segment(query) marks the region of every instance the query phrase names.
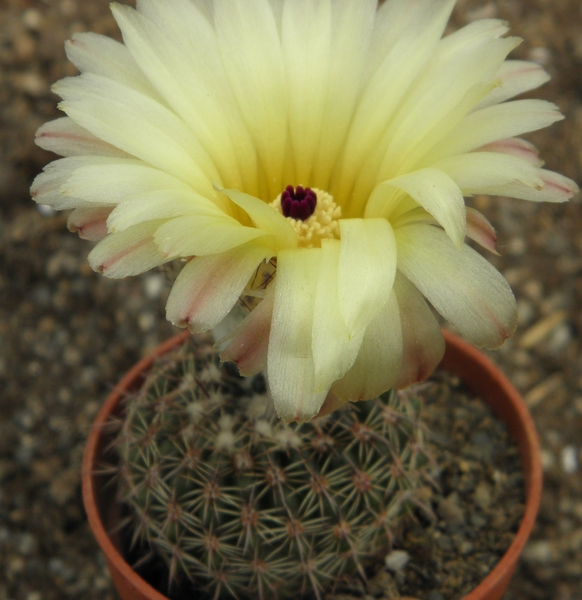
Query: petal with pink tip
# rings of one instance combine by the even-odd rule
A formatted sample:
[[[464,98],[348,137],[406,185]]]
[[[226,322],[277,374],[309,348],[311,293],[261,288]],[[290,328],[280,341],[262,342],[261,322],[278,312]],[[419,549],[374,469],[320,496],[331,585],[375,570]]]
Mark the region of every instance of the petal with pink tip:
[[[221,180],[215,166],[192,132],[176,114],[155,100],[131,87],[92,73],[86,73],[77,77],[63,79],[53,86],[54,91],[64,99],[59,106],[67,115],[96,136],[153,166],[189,184],[198,192],[210,198],[215,194],[210,181]]]
[[[538,187],[542,185],[539,169],[523,158],[514,155],[492,152],[471,152],[466,154],[450,157],[437,162],[432,166],[445,172],[453,179],[466,195],[472,194],[493,186],[503,185],[514,182],[518,182],[530,187]]]
[[[478,211],[472,208],[467,208],[467,236],[479,244],[479,245],[495,254],[499,254],[496,250],[496,233],[489,221]]]
[[[541,167],[545,162],[539,158],[539,152],[535,146],[522,138],[508,138],[492,142],[476,149],[476,152],[495,152],[517,156],[526,160],[536,167]]]
[[[376,317],[367,327],[358,356],[353,365],[346,375],[332,386],[332,390],[340,401],[360,401],[374,398],[391,388],[398,379],[402,361],[402,334],[398,304],[395,293],[392,293],[389,300]]]
[[[465,245],[457,249],[443,231],[431,225],[412,224],[395,230],[398,245],[399,269],[431,303],[440,314],[456,327],[474,344],[491,349],[499,347],[515,331],[517,315],[515,299],[508,284],[498,271],[474,250]]]
[[[106,237],[108,233],[107,226],[107,219],[112,211],[112,207],[91,207],[87,208],[76,208],[70,215],[67,222],[68,229],[72,232],[77,232],[80,238],[92,241],[99,241]]]
[[[285,249],[278,254],[273,317],[268,352],[268,379],[277,414],[285,421],[307,421],[317,415],[327,395],[327,390],[314,394],[314,364],[312,354],[312,341],[313,313],[321,262],[321,248],[308,249]]]
[[[126,158],[130,156],[125,152],[101,140],[81,127],[68,117],[63,117],[44,124],[37,130],[35,142],[39,147],[65,157],[74,156],[84,156],[91,155]]]
[[[156,230],[164,221],[151,221],[134,226],[122,232],[111,234],[98,243],[90,253],[88,257],[90,265],[94,270],[112,278],[120,278],[141,273],[167,262],[166,258],[160,253],[153,237]]]
[[[131,158],[121,159],[94,158],[79,165],[63,184],[60,190],[61,194],[83,199],[91,202],[116,204],[133,195],[163,190],[177,190],[194,193],[191,187],[180,180],[139,160]]]
[[[182,269],[173,286],[166,305],[166,318],[175,325],[182,327],[187,326],[194,333],[206,331],[218,325],[230,311],[260,263],[271,256],[271,251],[265,247],[258,244],[250,243],[243,247],[239,247],[224,253],[194,257]]]
[[[426,160],[465,153],[493,142],[544,128],[564,118],[555,104],[542,100],[527,99],[512,101],[487,107],[468,114],[427,156]]]
[[[538,202],[547,202],[560,203],[568,200],[579,191],[577,184],[568,178],[551,171],[540,169],[539,173],[544,186],[540,189],[536,188],[531,188],[527,186],[516,182],[483,190],[483,193],[508,197],[518,198]]]
[[[81,207],[92,207],[92,202],[74,195],[63,195],[62,186],[73,174],[79,168],[103,161],[110,162],[111,158],[90,156],[74,156],[60,159],[52,162],[45,166],[43,172],[36,177],[31,187],[31,196],[38,204],[51,206],[54,210],[62,210]],[[109,204],[109,199],[99,198],[100,205]]]
[[[402,330],[402,340],[403,346],[402,367],[395,385],[398,389],[423,381],[430,376],[441,360],[445,349],[444,339],[439,325],[432,311],[416,288],[403,276],[398,273],[395,283],[395,291],[399,307]]]
[[[217,343],[232,339],[231,343],[221,354],[221,360],[235,362],[242,376],[251,376],[263,370],[267,365],[268,346],[274,302],[274,285],[268,287],[264,298],[240,324],[225,338]]]
[[[503,102],[520,94],[527,91],[532,90],[546,83],[550,78],[549,74],[539,65],[533,62],[512,60],[506,60],[502,64],[497,74],[501,84],[486,96],[476,107],[477,110],[489,106]]]

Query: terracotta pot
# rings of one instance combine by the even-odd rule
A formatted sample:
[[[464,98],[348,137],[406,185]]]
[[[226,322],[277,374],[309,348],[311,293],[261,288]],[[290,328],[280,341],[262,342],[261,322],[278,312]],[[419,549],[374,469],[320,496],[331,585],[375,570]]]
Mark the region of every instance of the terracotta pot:
[[[532,419],[520,395],[502,373],[484,354],[454,335],[444,331],[446,342],[446,351],[441,366],[461,378],[470,389],[487,403],[498,418],[506,422],[511,434],[517,442],[526,480],[526,503],[524,516],[518,531],[510,547],[500,561],[479,586],[462,600],[500,600],[516,568],[517,561],[530,534],[537,514],[541,495],[542,477],[539,442]],[[114,521],[114,491],[104,485],[105,478],[98,474],[98,466],[102,462],[107,443],[107,431],[105,426],[111,415],[119,413],[122,399],[127,392],[137,388],[155,358],[183,344],[190,334],[185,332],[164,343],[150,356],[137,363],[110,394],[98,415],[89,436],[83,460],[82,475],[83,499],[89,522],[95,536],[105,555],[115,587],[123,600],[168,600],[166,596],[157,591],[133,571],[120,552],[114,535],[110,535]]]

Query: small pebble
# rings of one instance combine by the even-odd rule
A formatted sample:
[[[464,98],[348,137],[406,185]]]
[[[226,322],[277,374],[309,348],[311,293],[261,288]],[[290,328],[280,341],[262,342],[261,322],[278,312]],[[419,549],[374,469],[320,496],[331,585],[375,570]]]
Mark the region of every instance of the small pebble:
[[[577,452],[575,447],[571,445],[565,447],[562,451],[561,456],[561,463],[563,471],[569,475],[575,473],[578,469],[578,463]]]
[[[556,546],[552,542],[545,540],[538,540],[529,543],[525,548],[522,555],[524,560],[529,563],[547,564],[555,561],[559,555]]]
[[[459,499],[457,494],[454,492],[439,503],[437,511],[441,518],[448,523],[453,524],[461,524],[465,522],[465,519],[463,511],[459,504]]]
[[[471,523],[475,528],[480,529],[481,529],[487,526],[488,522],[488,520],[485,516],[474,513],[471,516]]]
[[[30,533],[24,533],[19,536],[17,549],[18,548],[18,552],[26,556],[30,555],[36,547],[37,543],[35,536]]]
[[[483,481],[478,484],[474,494],[474,499],[476,503],[480,508],[485,510],[491,505],[492,497],[490,485]]]
[[[558,354],[566,349],[572,340],[572,331],[570,325],[567,323],[561,323],[554,329],[549,338],[545,350],[549,356]]]
[[[375,597],[383,596],[394,597],[398,594],[398,591],[392,575],[385,570],[380,570],[368,583],[367,589],[370,594]]]
[[[11,558],[8,562],[8,572],[13,575],[21,573],[25,568],[25,560],[18,556],[16,556]]]
[[[445,552],[449,552],[453,550],[454,549],[454,545],[452,539],[447,536],[443,535],[439,537],[438,537],[436,541],[437,544],[441,550]]]
[[[400,550],[394,550],[385,557],[385,564],[388,569],[393,572],[398,572],[404,569],[410,559],[410,555],[406,551]]]
[[[43,16],[40,11],[33,8],[29,8],[24,11],[22,15],[22,22],[26,28],[32,31],[38,31],[43,23]]]
[[[150,331],[155,327],[157,320],[156,315],[151,312],[146,312],[139,315],[138,320],[138,325],[141,330],[145,332]]]
[[[474,546],[471,542],[465,540],[461,543],[460,548],[460,552],[462,555],[466,555],[470,554],[473,550]]]
[[[37,206],[37,210],[44,216],[49,217],[53,216],[57,213],[56,212],[53,208],[47,205],[35,205]]]
[[[160,297],[164,289],[166,288],[167,282],[164,276],[160,274],[153,274],[147,275],[144,279],[144,289],[147,299],[154,300]]]

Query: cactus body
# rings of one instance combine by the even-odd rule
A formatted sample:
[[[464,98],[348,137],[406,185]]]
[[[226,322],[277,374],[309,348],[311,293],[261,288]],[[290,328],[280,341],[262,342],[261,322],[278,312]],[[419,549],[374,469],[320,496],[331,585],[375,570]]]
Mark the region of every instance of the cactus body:
[[[185,585],[214,598],[294,598],[305,594],[318,597],[349,575],[365,576],[365,570],[389,548],[398,519],[410,508],[427,462],[416,402],[392,392],[377,400],[356,404],[306,424],[285,424],[272,413],[261,379],[244,380],[220,363],[212,346],[188,342],[179,352],[159,358],[140,391],[127,401],[125,417],[115,443],[121,463],[118,470],[122,500],[129,508],[133,541],[144,543],[167,563],[170,590]]]

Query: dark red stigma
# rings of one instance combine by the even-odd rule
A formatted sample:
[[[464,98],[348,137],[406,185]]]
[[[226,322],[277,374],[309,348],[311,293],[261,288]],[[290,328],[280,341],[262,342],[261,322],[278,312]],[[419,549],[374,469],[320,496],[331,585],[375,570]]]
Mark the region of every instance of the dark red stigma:
[[[290,217],[294,219],[305,221],[314,213],[317,202],[317,195],[310,187],[304,188],[300,186],[295,187],[288,185],[281,195],[281,206],[282,212],[285,217]]]

